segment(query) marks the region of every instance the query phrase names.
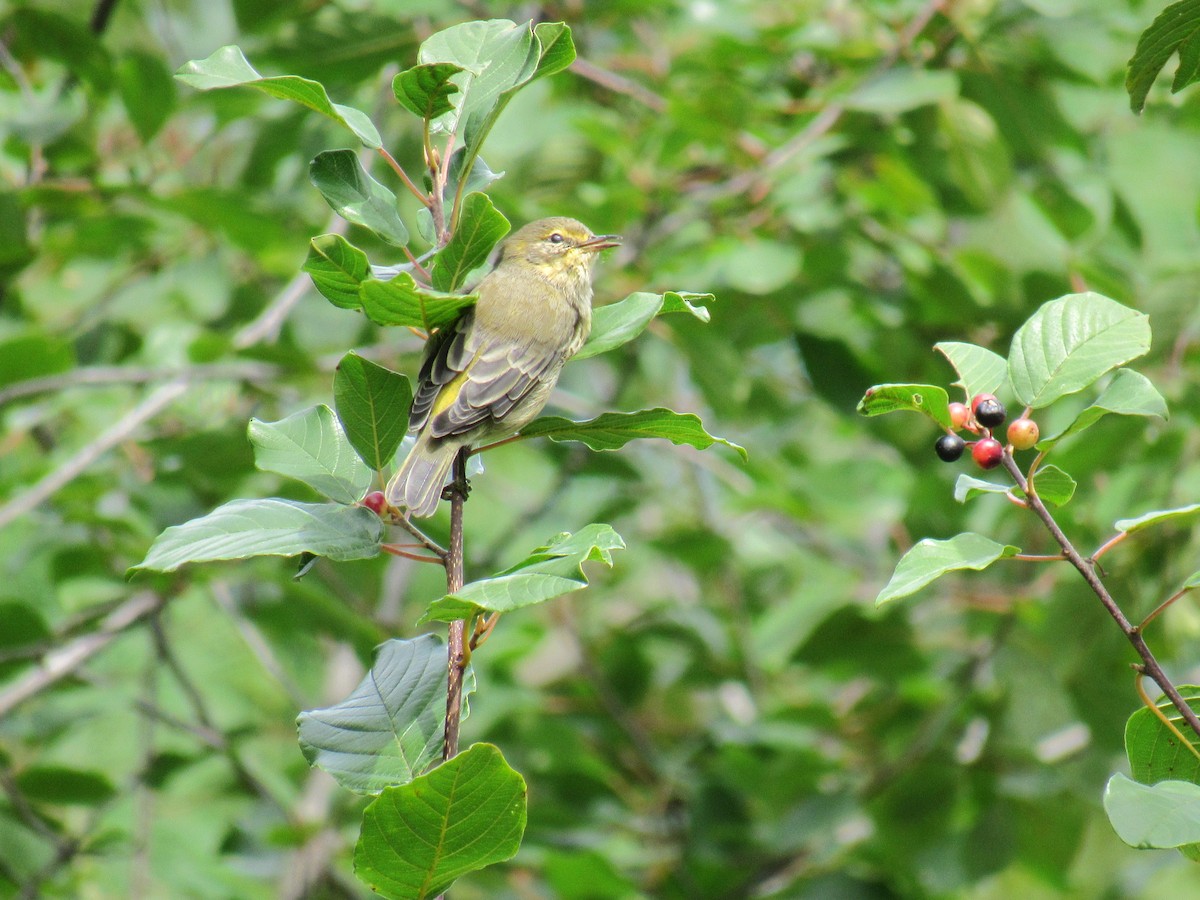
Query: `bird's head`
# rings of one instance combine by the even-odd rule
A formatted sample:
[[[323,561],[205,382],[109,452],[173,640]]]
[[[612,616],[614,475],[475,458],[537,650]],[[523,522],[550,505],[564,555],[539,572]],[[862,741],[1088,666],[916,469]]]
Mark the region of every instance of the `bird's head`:
[[[552,217],[534,221],[524,226],[505,239],[502,244],[498,265],[532,268],[549,279],[589,272],[598,251],[620,245],[621,238],[616,235],[594,235],[582,222],[566,217]]]

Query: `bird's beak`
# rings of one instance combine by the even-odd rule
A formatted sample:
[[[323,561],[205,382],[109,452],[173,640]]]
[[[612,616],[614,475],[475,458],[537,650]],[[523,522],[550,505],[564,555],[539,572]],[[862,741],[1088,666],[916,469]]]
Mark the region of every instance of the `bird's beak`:
[[[584,250],[588,252],[595,252],[614,247],[619,246],[622,240],[621,236],[617,235],[597,235],[577,245],[577,249]]]

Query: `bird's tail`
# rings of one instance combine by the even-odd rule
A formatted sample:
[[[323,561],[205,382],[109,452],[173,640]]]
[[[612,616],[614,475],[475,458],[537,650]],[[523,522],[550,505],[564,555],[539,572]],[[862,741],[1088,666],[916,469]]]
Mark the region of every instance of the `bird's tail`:
[[[442,491],[460,446],[452,442],[440,442],[432,447],[427,435],[421,435],[395,475],[388,484],[386,491],[387,500],[391,505],[407,510],[410,516],[421,518],[432,516],[436,511]]]

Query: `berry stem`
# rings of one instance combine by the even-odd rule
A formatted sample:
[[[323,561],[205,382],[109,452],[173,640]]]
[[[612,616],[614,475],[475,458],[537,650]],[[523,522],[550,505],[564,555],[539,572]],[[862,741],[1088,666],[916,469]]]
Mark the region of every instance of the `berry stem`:
[[[1155,681],[1194,733],[1200,738],[1200,720],[1166,675],[1142,636],[1140,628],[1129,621],[1096,573],[1088,560],[1084,559],[1059,526],[1041,499],[1030,488],[1026,479],[1010,453],[1005,452],[1002,463],[1019,487],[1025,492],[1029,507],[1039,518],[1061,548],[1065,557],[1080,574],[1132,645],[1143,661],[1139,669]]]

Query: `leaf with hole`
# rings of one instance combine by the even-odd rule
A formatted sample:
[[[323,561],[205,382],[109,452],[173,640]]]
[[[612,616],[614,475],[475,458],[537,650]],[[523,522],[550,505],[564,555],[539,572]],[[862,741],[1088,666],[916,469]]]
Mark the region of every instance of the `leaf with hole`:
[[[927,416],[940,426],[946,429],[951,427],[948,395],[945,389],[935,385],[917,384],[883,384],[870,387],[857,405],[856,411],[865,416],[876,416],[899,411],[919,412]]]

